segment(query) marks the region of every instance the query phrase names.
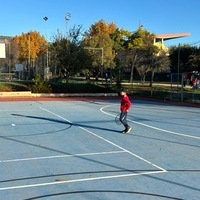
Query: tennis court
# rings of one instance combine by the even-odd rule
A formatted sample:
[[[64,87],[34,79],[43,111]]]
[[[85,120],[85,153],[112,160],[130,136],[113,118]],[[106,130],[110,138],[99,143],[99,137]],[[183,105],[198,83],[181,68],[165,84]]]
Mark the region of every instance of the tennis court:
[[[91,100],[67,101],[63,100],[56,101],[41,101],[37,100],[13,102],[0,102],[0,146],[1,150],[0,163],[0,199],[13,200],[43,199],[58,200],[65,199],[120,200],[124,199],[151,200],[175,199],[194,200],[199,200],[200,192],[200,108],[195,108],[136,100],[132,101],[132,108],[129,113],[128,117],[132,130],[130,134],[122,134],[123,127],[115,123],[115,117],[119,112],[119,100]]]

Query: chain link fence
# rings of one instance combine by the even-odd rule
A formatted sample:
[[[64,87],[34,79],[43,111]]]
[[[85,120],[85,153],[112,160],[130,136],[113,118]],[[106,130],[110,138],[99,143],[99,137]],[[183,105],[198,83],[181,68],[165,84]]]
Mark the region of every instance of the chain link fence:
[[[170,87],[171,85],[170,94],[170,100],[172,101],[191,102],[196,103],[200,103],[200,77],[198,72],[192,72],[192,73],[170,74]]]

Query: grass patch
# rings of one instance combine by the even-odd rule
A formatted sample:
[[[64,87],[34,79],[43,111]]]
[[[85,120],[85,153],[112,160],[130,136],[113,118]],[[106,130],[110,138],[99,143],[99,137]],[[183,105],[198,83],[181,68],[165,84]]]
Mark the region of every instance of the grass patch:
[[[29,86],[29,85],[23,83],[17,82],[0,82],[0,92],[8,92],[23,91],[29,91],[31,90]]]

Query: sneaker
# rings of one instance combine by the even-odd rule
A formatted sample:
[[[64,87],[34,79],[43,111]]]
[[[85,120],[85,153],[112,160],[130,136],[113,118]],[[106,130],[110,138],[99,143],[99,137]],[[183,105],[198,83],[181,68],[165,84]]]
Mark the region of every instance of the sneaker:
[[[130,127],[129,126],[125,132],[126,133],[130,133],[130,132],[132,128]]]

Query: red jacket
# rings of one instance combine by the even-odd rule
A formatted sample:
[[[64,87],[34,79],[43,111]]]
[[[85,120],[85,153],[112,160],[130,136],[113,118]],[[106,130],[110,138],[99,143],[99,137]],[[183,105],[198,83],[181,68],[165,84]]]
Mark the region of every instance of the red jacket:
[[[122,113],[123,112],[128,112],[129,108],[130,110],[131,104],[131,103],[128,96],[127,95],[123,95],[125,96],[122,96],[120,109]]]

